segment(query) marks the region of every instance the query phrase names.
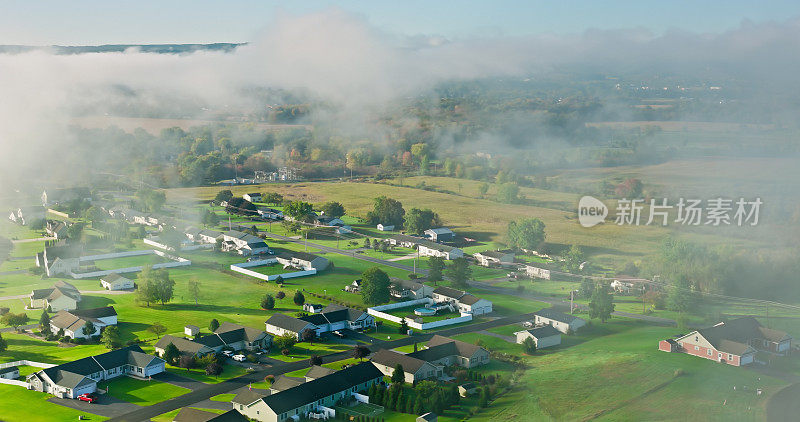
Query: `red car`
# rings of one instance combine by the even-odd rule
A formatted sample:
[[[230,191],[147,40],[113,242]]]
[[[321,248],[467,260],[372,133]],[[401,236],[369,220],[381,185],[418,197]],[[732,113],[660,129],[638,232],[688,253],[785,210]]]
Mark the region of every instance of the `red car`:
[[[86,393],[78,396],[77,399],[81,401],[84,401],[89,403],[93,403],[97,401],[98,399],[96,395],[90,393]]]

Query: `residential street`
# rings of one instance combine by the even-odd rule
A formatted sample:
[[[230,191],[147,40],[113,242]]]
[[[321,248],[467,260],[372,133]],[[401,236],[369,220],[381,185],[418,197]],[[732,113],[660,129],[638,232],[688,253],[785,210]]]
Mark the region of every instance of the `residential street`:
[[[209,399],[219,394],[229,393],[246,386],[251,383],[261,381],[268,375],[278,375],[310,367],[308,359],[294,362],[285,362],[235,378],[217,384],[205,385],[181,396],[147,407],[140,408],[122,415],[113,416],[109,421],[142,421],[182,407],[191,406]],[[533,313],[507,317],[484,322],[437,331],[438,335],[449,336],[480,331],[495,327],[517,323],[532,318]],[[424,334],[391,341],[377,340],[367,336],[359,337],[361,339],[369,338],[372,342],[369,347],[373,352],[381,348],[394,348],[427,341],[434,334]],[[352,356],[349,351],[326,355],[322,357],[324,364],[348,359]]]

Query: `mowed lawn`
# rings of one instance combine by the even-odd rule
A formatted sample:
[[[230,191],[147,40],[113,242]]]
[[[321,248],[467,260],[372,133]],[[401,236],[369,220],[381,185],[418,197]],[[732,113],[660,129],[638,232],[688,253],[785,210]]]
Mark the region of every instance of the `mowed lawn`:
[[[156,381],[141,380],[125,376],[108,381],[103,381],[98,384],[98,388],[103,389],[107,389],[107,394],[112,397],[141,406],[147,406],[167,400],[190,392],[190,390],[167,383]]]
[[[525,358],[529,367],[521,378],[519,387],[498,399],[487,409],[474,417],[475,421],[536,420],[692,420],[764,420],[767,398],[785,385],[783,381],[760,374],[747,368],[738,368],[683,354],[671,354],[657,351],[658,340],[677,334],[674,328],[652,327],[636,321],[615,318],[612,322],[604,324],[595,321],[585,333],[573,336],[564,336],[562,346],[538,351],[535,356]],[[472,342],[481,341],[491,349],[520,355],[521,346],[500,339],[468,333],[457,338]],[[762,397],[755,394],[756,388],[763,388]]]
[[[83,420],[94,421],[103,421],[107,418],[76,410],[46,401],[53,396],[48,394],[32,391],[19,386],[0,384],[0,420],[7,422],[47,422],[56,421],[77,420],[79,416],[84,416]]]

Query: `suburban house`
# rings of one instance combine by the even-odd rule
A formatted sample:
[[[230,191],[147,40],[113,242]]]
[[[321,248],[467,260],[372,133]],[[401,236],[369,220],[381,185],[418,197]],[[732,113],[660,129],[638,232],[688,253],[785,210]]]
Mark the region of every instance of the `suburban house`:
[[[458,312],[475,315],[490,314],[493,310],[491,301],[479,298],[466,292],[448,287],[438,287],[432,291],[431,297],[437,304],[442,303],[450,303]]]
[[[12,210],[9,216],[9,220],[16,223],[20,225],[27,225],[37,220],[45,219],[46,215],[46,211],[44,207],[40,207],[31,207],[19,208]]]
[[[263,422],[281,422],[289,420],[332,418],[337,413],[334,409],[336,403],[343,400],[348,401],[353,397],[354,393],[363,392],[373,385],[382,381],[383,375],[375,366],[368,361],[333,373],[329,375],[303,383],[283,391],[265,396],[248,392],[241,393],[232,400],[233,408],[251,420]],[[248,404],[244,402],[254,400]]]
[[[386,225],[378,223],[376,227],[378,231],[393,231],[395,227],[394,225]]]
[[[361,279],[356,279],[345,287],[343,290],[347,292],[353,293],[357,293],[360,292],[362,281]]]
[[[83,248],[78,244],[67,243],[67,241],[61,240],[51,246],[43,248],[45,249],[36,255],[36,266],[44,268],[48,277],[64,274],[68,274],[79,269],[81,264],[80,257],[83,252]]]
[[[266,208],[260,207],[256,209],[260,216],[265,219],[278,220],[283,220],[284,216],[283,212],[279,210],[271,208]]]
[[[586,325],[586,321],[573,315],[556,311],[550,308],[541,310],[535,313],[534,322],[536,326],[550,325],[562,333],[574,332]]]
[[[77,309],[77,305],[81,300],[81,295],[77,288],[70,284],[64,281],[57,281],[52,289],[43,289],[33,290],[30,296],[30,309],[48,309],[52,312],[57,312],[63,310],[71,311]]]
[[[324,216],[319,216],[315,217],[316,225],[321,226],[326,226],[330,227],[343,226],[345,225],[344,221],[336,217],[326,216],[322,215]]]
[[[358,310],[332,304],[324,308],[318,313],[296,318],[278,313],[272,315],[266,322],[266,331],[274,335],[283,335],[287,333],[294,334],[299,341],[303,332],[307,330],[315,331],[318,336],[325,333],[344,329],[361,330],[375,326],[374,317],[365,312]]]
[[[219,353],[225,348],[236,350],[259,350],[268,348],[272,341],[272,336],[260,330],[228,322],[224,322],[214,333],[191,340],[170,335],[165,335],[155,344],[154,349],[161,356],[169,344],[173,344],[183,354],[200,357],[214,353]]]
[[[451,242],[455,240],[455,233],[447,228],[432,228],[424,231],[424,235],[429,239],[434,242],[441,243],[447,242]]]
[[[561,332],[549,324],[544,326],[538,327],[532,329],[515,332],[516,339],[516,343],[521,344],[528,338],[532,339],[537,349],[552,347],[561,344]]]
[[[68,311],[64,310],[60,311],[50,319],[50,331],[55,334],[59,333],[63,330],[64,336],[72,338],[88,338],[92,336],[100,335],[102,328],[108,326],[117,324],[117,313],[112,306],[98,308]],[[93,332],[88,334],[84,333],[84,328],[89,321],[94,327]]]
[[[235,350],[257,350],[266,349],[270,347],[272,340],[272,336],[261,330],[256,329],[229,322],[223,322],[215,332],[216,335],[225,342],[226,346],[233,348]]]
[[[327,376],[335,372],[335,370],[317,365],[313,365],[307,372],[304,377],[306,381],[309,381]]]
[[[247,418],[233,409],[221,414],[205,411],[187,407],[183,407],[179,412],[172,420],[174,422],[248,422]]]
[[[442,369],[437,367],[432,364],[413,356],[386,349],[381,349],[374,354],[370,359],[373,365],[386,376],[391,376],[398,364],[402,366],[404,374],[404,381],[411,384],[425,379],[436,378],[442,375]]]
[[[497,251],[489,251],[474,253],[473,256],[476,260],[478,264],[485,267],[498,266],[505,264],[512,264],[515,258],[514,251],[509,250]]]
[[[246,256],[257,254],[269,253],[269,249],[264,240],[256,236],[235,230],[231,230],[222,234],[222,251],[236,251],[238,254]]]
[[[57,239],[65,239],[69,237],[67,231],[67,225],[65,222],[56,220],[47,220],[46,223],[45,230],[48,235]]]
[[[425,240],[423,240],[417,243],[418,247],[418,254],[421,256],[437,256],[449,260],[459,258],[465,256],[462,250],[458,248]]]
[[[259,193],[247,193],[242,196],[242,198],[252,203],[257,202],[261,202],[262,200],[262,195]]]
[[[488,351],[482,347],[441,336],[435,335],[427,344],[426,348],[408,354],[382,349],[375,353],[370,360],[384,375],[391,376],[398,364],[403,367],[405,382],[412,383],[425,379],[442,377],[444,373],[444,368],[450,366],[457,366],[465,368],[471,368],[488,363],[490,359]]]
[[[390,280],[390,295],[396,298],[407,299],[420,299],[426,297],[430,297],[434,291],[434,287],[424,284],[420,281],[403,279],[401,278],[392,277]]]
[[[124,375],[142,379],[164,372],[165,368],[165,361],[157,357],[146,354],[137,344],[120,349],[55,366],[35,372],[27,377],[28,389],[51,394],[63,398],[75,398],[82,394],[95,392],[97,388],[97,382],[111,379]]]
[[[269,390],[271,394],[274,394],[297,386],[301,384],[305,383],[305,378],[296,377],[292,377],[284,375],[278,375],[271,384]]]
[[[0,369],[0,379],[8,379],[15,380],[19,378],[20,377],[19,368],[18,366],[11,366],[6,368]]]
[[[213,348],[199,342],[181,337],[177,337],[170,335],[163,335],[154,346],[154,350],[159,356],[163,356],[166,348],[169,344],[173,344],[181,354],[192,356],[201,357],[211,354],[216,354],[225,346],[220,344],[218,348]]]
[[[101,277],[100,281],[103,288],[113,291],[119,290],[134,289],[134,284],[133,280],[127,278],[120,275],[116,273],[113,273],[106,276]]]
[[[549,269],[529,265],[525,265],[524,270],[527,276],[531,278],[538,278],[550,280],[551,277]]]
[[[777,355],[787,355],[791,349],[792,337],[785,332],[764,327],[753,317],[743,317],[721,322],[709,328],[700,329],[674,339],[662,340],[659,344],[659,350],[670,352],[681,352],[735,366],[741,366],[753,363],[756,352],[760,351]]]
[[[282,253],[276,256],[277,261],[286,267],[292,267],[307,270],[314,269],[318,271],[322,271],[328,267],[330,263],[328,259],[320,256],[300,251],[293,251],[288,253]]]
[[[402,234],[397,234],[385,239],[390,245],[408,248],[413,248],[425,239],[418,237],[410,236]]]
[[[303,307],[303,311],[311,313],[319,313],[324,307],[324,306],[320,304],[304,303]]]

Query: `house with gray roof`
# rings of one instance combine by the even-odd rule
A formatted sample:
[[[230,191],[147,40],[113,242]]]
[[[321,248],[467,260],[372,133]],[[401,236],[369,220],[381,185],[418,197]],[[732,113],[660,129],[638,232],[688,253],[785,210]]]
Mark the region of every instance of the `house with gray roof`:
[[[561,344],[561,332],[549,324],[544,326],[536,327],[531,329],[515,332],[516,342],[518,344],[522,344],[527,338],[531,338],[537,349],[552,347]]]
[[[543,309],[535,313],[534,322],[536,326],[551,325],[559,331],[566,334],[571,331],[574,332],[586,325],[586,320],[583,319],[571,314],[562,313],[551,308]]]
[[[223,251],[236,251],[239,255],[247,256],[256,254],[269,253],[269,249],[264,240],[256,236],[236,230],[230,230],[222,234],[222,241],[221,245]]]
[[[135,286],[134,281],[116,273],[112,273],[105,276],[100,277],[101,286],[106,289],[112,291],[133,289]]]
[[[420,299],[426,297],[430,297],[434,290],[434,287],[425,284],[417,280],[411,280],[394,277],[390,277],[390,292],[391,296],[401,299]]]
[[[448,228],[441,227],[439,228],[435,228],[429,229],[424,231],[425,236],[429,239],[434,242],[440,243],[447,242],[451,242],[455,240],[455,233]]]
[[[346,329],[359,331],[376,325],[374,317],[363,311],[332,304],[327,306],[317,313],[297,318],[278,313],[272,315],[266,322],[266,331],[274,335],[283,335],[289,332],[301,340],[301,334],[306,330],[313,330],[319,336],[329,332]]]
[[[172,422],[246,422],[249,420],[238,412],[232,409],[224,413],[219,414],[187,407],[183,407],[174,418]]]
[[[321,271],[325,269],[329,266],[330,262],[327,258],[313,254],[300,251],[294,251],[277,254],[276,259],[281,265],[307,270],[314,269],[318,271]]]
[[[68,311],[64,310],[60,311],[50,319],[50,331],[55,334],[63,332],[63,335],[70,338],[87,338],[99,335],[104,327],[117,324],[117,313],[112,306],[98,308]],[[84,333],[84,328],[89,321],[94,327],[93,333],[88,334]]]
[[[295,420],[306,419],[326,419],[335,417],[336,413],[335,407],[336,403],[342,400],[350,400],[354,393],[366,391],[372,385],[381,382],[383,375],[374,365],[369,362],[365,362],[333,373],[324,377],[312,380],[282,391],[264,396],[257,394],[239,394],[232,400],[233,408],[245,416],[252,420],[263,422],[281,422],[291,419]],[[251,403],[246,403],[247,399],[254,399]]]
[[[142,379],[148,378],[165,371],[165,361],[157,357],[146,354],[137,344],[102,354],[43,369],[28,376],[26,380],[30,389],[51,394],[61,398],[75,398],[81,394],[92,393],[96,391],[98,382],[115,378],[124,375]]]
[[[405,354],[390,350],[382,349],[375,353],[369,360],[386,376],[392,376],[397,365],[401,365],[404,373],[405,382],[412,383],[426,379],[443,377],[445,367],[452,366],[471,368],[487,364],[490,360],[488,351],[479,346],[441,336],[435,335],[424,348],[412,353]]]
[[[171,343],[183,354],[200,357],[214,353],[219,353],[226,347],[237,351],[242,350],[260,350],[270,348],[273,336],[263,331],[229,322],[224,322],[214,333],[192,339],[188,339],[167,335],[163,336],[154,346],[155,350],[159,355],[163,354],[167,346]]]
[[[452,304],[453,308],[464,314],[481,315],[493,312],[493,305],[491,301],[477,297],[464,291],[444,286],[440,286],[433,290],[431,297],[435,303],[447,303]]]
[[[52,312],[57,312],[63,310],[71,311],[77,309],[78,304],[81,300],[81,295],[77,288],[71,284],[64,281],[57,281],[51,289],[41,289],[33,290],[30,296],[30,308],[35,309],[48,309]]]
[[[478,264],[479,265],[486,267],[509,265],[513,264],[515,257],[513,250],[496,250],[494,251],[487,251],[474,253],[473,256]]]
[[[432,256],[441,257],[445,259],[450,260],[463,257],[464,254],[462,249],[451,246],[434,242],[432,241],[423,239],[417,242],[417,249],[420,256]]]

